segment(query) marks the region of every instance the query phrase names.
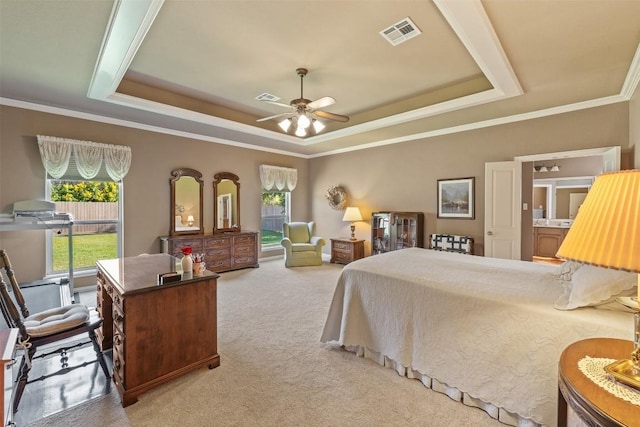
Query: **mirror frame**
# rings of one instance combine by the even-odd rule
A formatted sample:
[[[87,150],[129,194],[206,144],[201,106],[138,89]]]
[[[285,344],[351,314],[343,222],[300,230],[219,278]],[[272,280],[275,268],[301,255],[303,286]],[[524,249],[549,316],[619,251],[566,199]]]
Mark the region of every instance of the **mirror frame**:
[[[239,232],[241,231],[240,212],[240,185],[238,176],[229,172],[221,172],[214,175],[213,188],[214,195],[213,200],[213,233]],[[237,216],[236,221],[236,227],[219,228],[217,222],[217,215],[218,185],[224,180],[231,180],[236,187],[236,197],[235,204]]]
[[[181,235],[185,235],[204,234],[203,219],[203,192],[204,182],[202,179],[202,175],[198,170],[187,168],[181,168],[172,171],[171,174],[172,178],[170,179],[171,193],[171,203],[170,207],[171,211],[170,222],[170,236]],[[199,185],[199,229],[195,230],[177,231],[176,228],[175,218],[176,214],[176,182],[183,177],[193,177]]]

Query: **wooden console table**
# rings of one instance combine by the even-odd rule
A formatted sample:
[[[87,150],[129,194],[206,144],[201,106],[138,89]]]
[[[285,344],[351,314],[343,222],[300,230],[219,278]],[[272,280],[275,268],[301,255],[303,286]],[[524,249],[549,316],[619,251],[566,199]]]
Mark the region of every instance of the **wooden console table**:
[[[624,340],[607,338],[594,338],[580,341],[570,345],[563,352],[559,362],[558,427],[567,427],[567,407],[570,406],[579,417],[589,426],[602,426],[613,427],[638,425],[640,414],[640,408],[611,394],[594,383],[581,372],[578,367],[579,360],[586,356],[597,358],[628,359],[633,349],[633,342]]]
[[[139,394],[200,367],[207,366],[211,369],[220,365],[220,358],[217,352],[217,274],[207,271],[200,277],[182,274],[182,281],[161,285],[157,285],[157,274],[175,271],[181,272],[180,260],[166,253],[97,261],[97,305],[104,324],[96,333],[103,350],[113,348],[113,380],[120,394],[123,407],[135,403]]]

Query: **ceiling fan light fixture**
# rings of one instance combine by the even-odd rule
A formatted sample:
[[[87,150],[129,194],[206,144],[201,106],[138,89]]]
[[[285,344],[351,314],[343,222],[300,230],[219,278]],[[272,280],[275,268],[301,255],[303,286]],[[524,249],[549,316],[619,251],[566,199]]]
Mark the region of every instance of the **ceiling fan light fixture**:
[[[316,134],[322,132],[320,131],[324,130],[325,126],[322,122],[319,121],[314,119],[313,122],[313,127],[314,129]]]
[[[304,129],[302,126],[298,125],[295,132],[295,135],[299,137],[305,137],[306,135],[305,127]]]
[[[299,128],[300,127],[302,127],[304,129],[308,128],[310,126],[311,122],[307,116],[305,116],[307,115],[303,113],[299,115],[297,124]]]
[[[288,131],[290,127],[292,122],[291,119],[287,118],[278,123],[279,127],[285,132],[287,132]]]

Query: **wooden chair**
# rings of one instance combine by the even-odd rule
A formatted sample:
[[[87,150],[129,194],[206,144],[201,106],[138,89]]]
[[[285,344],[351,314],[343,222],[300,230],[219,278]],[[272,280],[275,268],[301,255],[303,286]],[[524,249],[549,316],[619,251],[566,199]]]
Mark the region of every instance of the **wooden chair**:
[[[101,326],[102,320],[96,310],[89,310],[86,306],[79,304],[73,304],[47,310],[34,314],[30,314],[27,308],[13,271],[9,258],[5,250],[0,249],[0,308],[9,328],[19,328],[19,345],[24,351],[24,356],[21,361],[17,380],[18,384],[14,395],[13,412],[16,412],[25,387],[28,382],[28,375],[32,365],[34,357],[40,347],[57,342],[86,333],[93,345],[99,363],[108,380],[106,384],[110,385],[110,374],[103,354],[98,343],[95,330]],[[60,351],[63,356],[63,368],[60,373],[73,369],[66,367],[66,351],[79,345],[76,343],[68,343],[61,343]],[[2,267],[11,285],[15,301],[20,307],[19,313],[10,295],[2,273]]]

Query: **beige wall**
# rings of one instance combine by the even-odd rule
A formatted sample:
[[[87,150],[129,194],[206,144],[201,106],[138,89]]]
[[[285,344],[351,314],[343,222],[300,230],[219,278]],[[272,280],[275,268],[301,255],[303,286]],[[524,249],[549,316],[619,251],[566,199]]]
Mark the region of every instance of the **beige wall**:
[[[349,235],[349,224],[342,221],[343,212],[330,209],[324,194],[329,185],[343,185],[349,194],[349,205],[359,206],[366,221],[357,224],[356,235],[370,242],[369,216],[372,211],[389,210],[420,211],[426,213],[425,236],[434,232],[465,234],[475,237],[479,253],[483,254],[484,186],[484,162],[509,160],[520,155],[618,145],[629,149],[630,116],[629,103],[608,106],[472,131],[307,160],[301,158],[251,150],[113,125],[9,107],[0,107],[0,211],[10,212],[13,201],[44,198],[45,175],[37,148],[36,135],[42,134],[131,146],[133,156],[132,166],[124,182],[125,230],[125,256],[159,252],[158,236],[168,234],[171,213],[169,180],[171,171],[182,166],[202,171],[205,184],[204,199],[204,231],[211,231],[213,224],[213,174],[226,170],[239,175],[241,185],[241,223],[243,230],[260,230],[260,187],[258,167],[262,163],[297,168],[299,175],[298,184],[293,196],[292,220],[316,220],[319,234],[327,238]],[[9,251],[21,281],[41,279],[45,272],[45,240],[43,231],[0,232],[0,246]],[[436,179],[475,177],[475,220],[436,219]]]
[[[636,169],[640,169],[640,85],[638,85],[632,98],[629,104],[629,129],[630,147],[632,150],[632,156],[635,160],[632,166]]]
[[[449,135],[312,159],[309,178],[313,217],[318,220],[318,231],[327,237],[348,236],[348,224],[341,221],[342,213],[331,209],[323,198],[324,192],[329,185],[343,185],[348,192],[349,204],[360,207],[364,217],[369,218],[371,212],[382,210],[423,211],[426,217],[425,240],[429,233],[449,233],[470,235],[475,238],[478,252],[483,253],[484,189],[484,163],[511,160],[514,156],[619,145],[628,150],[629,141],[628,104],[621,103],[602,107]],[[475,177],[475,220],[436,219],[437,179]],[[356,236],[369,241],[370,226],[365,222],[357,224]],[[530,191],[528,203],[531,207],[532,195]]]
[[[203,174],[204,188],[204,227],[206,232],[211,232],[213,225],[213,175],[226,170],[239,176],[241,185],[241,229],[259,231],[261,210],[259,164],[270,164],[298,169],[298,183],[291,212],[294,218],[306,219],[310,216],[307,193],[308,183],[308,160],[299,158],[240,148],[146,131],[9,107],[0,107],[0,212],[11,212],[13,202],[28,199],[43,199],[45,190],[45,173],[39,154],[36,135],[40,134],[130,146],[132,150],[132,165],[124,181],[124,256],[132,256],[142,253],[156,253],[160,250],[158,236],[167,235],[173,209],[170,205],[170,174],[173,169],[184,167],[196,169]],[[45,233],[41,231],[0,232],[0,246],[9,252],[20,281],[40,280],[45,274]]]

